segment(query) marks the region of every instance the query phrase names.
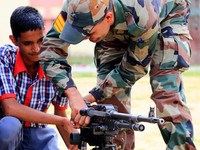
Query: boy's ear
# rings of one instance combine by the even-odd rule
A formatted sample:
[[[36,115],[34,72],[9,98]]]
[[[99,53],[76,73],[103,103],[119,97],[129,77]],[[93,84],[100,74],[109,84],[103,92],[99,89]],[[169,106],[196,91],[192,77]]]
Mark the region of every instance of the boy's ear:
[[[9,38],[15,46],[18,46],[17,42],[13,35],[9,35]]]

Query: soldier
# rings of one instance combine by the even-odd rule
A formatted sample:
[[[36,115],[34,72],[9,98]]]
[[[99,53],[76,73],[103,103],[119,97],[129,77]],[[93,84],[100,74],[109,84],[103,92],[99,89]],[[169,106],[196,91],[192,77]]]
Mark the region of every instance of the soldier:
[[[151,84],[153,93],[151,97],[155,103],[157,108],[157,117],[165,118],[165,124],[159,126],[163,137],[168,149],[173,150],[181,149],[184,150],[188,149],[192,150],[196,149],[192,139],[193,137],[193,130],[190,112],[186,104],[186,100],[183,89],[182,72],[189,68],[190,52],[190,36],[187,25],[190,4],[189,0],[107,0],[69,0],[65,2],[61,11],[47,35],[41,48],[40,63],[47,75],[57,86],[60,92],[65,94],[69,98],[69,102],[72,109],[72,119],[76,124],[85,125],[88,123],[83,123],[85,118],[81,118],[78,110],[82,107],[86,107],[83,103],[83,99],[79,94],[71,98],[74,93],[78,93],[75,84],[70,76],[71,72],[71,68],[66,60],[67,50],[70,44],[76,44],[86,39],[96,43],[95,50],[95,64],[97,68],[97,85],[84,97],[87,101],[100,103],[117,105],[120,112],[127,113],[131,113],[131,100],[130,95],[131,89],[135,82],[147,74],[149,66],[151,67],[150,72]],[[117,145],[117,149],[122,149],[129,150],[134,148],[134,133],[130,131],[120,133],[114,141]]]

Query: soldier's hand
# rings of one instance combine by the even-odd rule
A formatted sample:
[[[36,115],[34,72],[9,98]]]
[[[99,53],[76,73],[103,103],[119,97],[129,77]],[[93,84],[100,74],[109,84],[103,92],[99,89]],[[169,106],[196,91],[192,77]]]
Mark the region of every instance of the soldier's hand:
[[[71,119],[73,122],[76,128],[79,128],[81,126],[85,127],[86,126],[90,123],[90,117],[86,116],[81,116],[80,113],[80,109],[88,108],[86,104],[81,96],[79,92],[75,87],[70,87],[72,88],[69,88],[64,91],[65,95],[69,98],[69,105],[72,111],[71,114]]]

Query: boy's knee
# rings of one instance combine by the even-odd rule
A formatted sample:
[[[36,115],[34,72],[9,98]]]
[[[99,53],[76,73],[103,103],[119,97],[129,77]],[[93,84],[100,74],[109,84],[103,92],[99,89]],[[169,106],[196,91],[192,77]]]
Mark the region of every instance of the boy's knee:
[[[0,120],[0,142],[7,142],[19,137],[19,136],[21,133],[22,124],[21,123],[17,118],[9,116],[5,117]]]

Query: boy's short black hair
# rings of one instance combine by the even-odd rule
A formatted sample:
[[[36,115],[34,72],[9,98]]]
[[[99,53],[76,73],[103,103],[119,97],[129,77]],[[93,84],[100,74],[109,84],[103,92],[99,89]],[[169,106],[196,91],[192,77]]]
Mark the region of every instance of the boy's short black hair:
[[[22,6],[17,8],[16,8],[13,12],[10,19],[10,24],[13,36],[17,40],[18,37],[20,37],[20,34],[27,31],[31,30],[32,31],[37,29],[41,29],[44,28],[44,22],[42,17],[38,11],[34,8],[30,6]]]

